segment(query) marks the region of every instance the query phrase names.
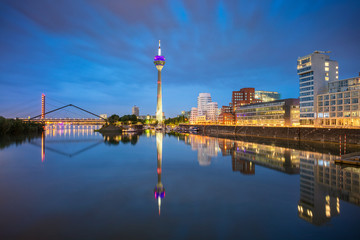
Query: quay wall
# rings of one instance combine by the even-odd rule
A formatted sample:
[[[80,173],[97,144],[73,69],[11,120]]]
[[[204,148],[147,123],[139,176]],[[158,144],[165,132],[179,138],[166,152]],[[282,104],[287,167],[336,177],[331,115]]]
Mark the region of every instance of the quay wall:
[[[346,134],[346,144],[360,144],[360,129],[331,128],[298,127],[267,127],[245,126],[234,126],[212,125],[180,125],[180,127],[187,128],[194,127],[198,127],[201,133],[206,134],[212,134],[228,136],[230,135],[241,136],[261,137],[266,138],[276,138],[283,139],[300,140],[309,141],[328,142],[339,143],[340,135],[343,144],[345,136]]]

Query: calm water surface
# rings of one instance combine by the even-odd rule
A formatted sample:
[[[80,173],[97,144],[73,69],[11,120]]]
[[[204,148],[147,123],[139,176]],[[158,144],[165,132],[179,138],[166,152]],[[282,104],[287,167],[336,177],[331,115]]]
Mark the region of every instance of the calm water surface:
[[[261,140],[236,140],[195,135],[183,135],[175,136],[152,132],[146,132],[140,135],[103,136],[93,131],[93,126],[71,128],[48,128],[42,137],[34,138],[21,144],[1,145],[0,154],[0,239],[341,239],[359,239],[360,233],[360,169],[335,165],[334,161],[339,153],[334,148],[306,145],[306,147],[291,143],[274,143]]]

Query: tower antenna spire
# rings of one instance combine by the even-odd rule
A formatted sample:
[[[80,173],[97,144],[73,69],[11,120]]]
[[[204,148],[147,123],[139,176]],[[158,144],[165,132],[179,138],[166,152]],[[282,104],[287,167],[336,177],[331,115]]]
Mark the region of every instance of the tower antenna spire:
[[[159,45],[158,52],[158,56],[161,56],[161,50],[160,39],[159,41]]]

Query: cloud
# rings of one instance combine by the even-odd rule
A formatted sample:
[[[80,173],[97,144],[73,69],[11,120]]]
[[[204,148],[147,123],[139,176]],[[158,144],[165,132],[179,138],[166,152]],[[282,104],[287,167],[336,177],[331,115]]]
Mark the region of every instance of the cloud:
[[[36,0],[29,1],[5,0],[0,3],[0,83],[5,99],[7,90],[19,86],[26,87],[30,91],[19,91],[15,102],[19,103],[32,95],[47,91],[67,101],[75,101],[86,106],[88,95],[93,96],[105,104],[98,104],[99,111],[105,108],[115,111],[123,111],[135,104],[139,105],[144,113],[152,113],[155,106],[155,93],[149,92],[156,89],[156,71],[151,60],[156,53],[157,41],[161,39],[166,62],[163,73],[164,89],[174,92],[177,88],[184,92],[189,88],[190,95],[182,100],[183,94],[163,95],[169,97],[166,111],[172,116],[194,103],[193,95],[199,92],[210,91],[216,98],[220,105],[228,103],[233,90],[251,86],[265,90],[278,90],[285,97],[298,97],[298,82],[295,67],[297,57],[307,54],[317,49],[331,50],[333,58],[339,61],[340,69],[340,76],[354,76],[359,70],[360,66],[356,59],[360,52],[358,41],[360,33],[357,23],[357,10],[360,5],[359,1],[313,1],[307,0],[300,2],[273,0],[260,1],[184,0],[139,0],[135,1],[99,0],[58,1]],[[116,105],[110,101],[122,102]]]

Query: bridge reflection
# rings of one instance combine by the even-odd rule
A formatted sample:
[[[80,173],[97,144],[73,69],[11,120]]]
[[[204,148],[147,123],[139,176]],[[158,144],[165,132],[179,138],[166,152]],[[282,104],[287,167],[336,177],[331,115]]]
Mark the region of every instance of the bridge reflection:
[[[46,125],[45,130],[42,134],[40,143],[35,139],[29,142],[35,146],[40,147],[41,151],[41,162],[45,162],[45,155],[46,151],[50,151],[67,157],[73,157],[91,149],[95,147],[104,142],[104,140],[99,140],[96,133],[93,131],[101,127],[97,125],[82,125],[78,126],[72,125],[63,126],[55,125]],[[59,148],[59,149],[52,147],[48,146],[48,144],[54,145],[55,144],[63,144],[65,143],[94,143],[89,145],[75,151],[71,152],[67,152]],[[90,136],[94,136],[94,138],[89,138]]]

